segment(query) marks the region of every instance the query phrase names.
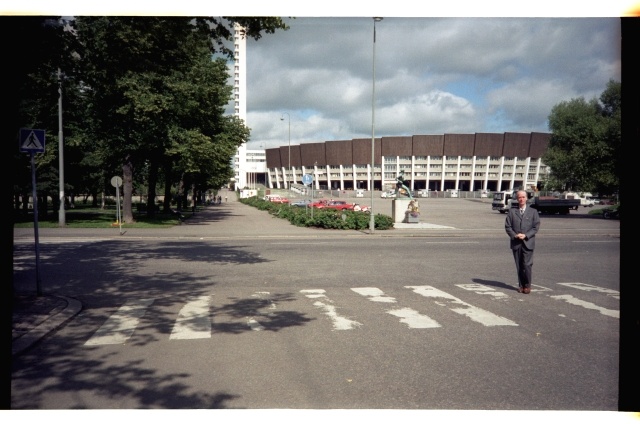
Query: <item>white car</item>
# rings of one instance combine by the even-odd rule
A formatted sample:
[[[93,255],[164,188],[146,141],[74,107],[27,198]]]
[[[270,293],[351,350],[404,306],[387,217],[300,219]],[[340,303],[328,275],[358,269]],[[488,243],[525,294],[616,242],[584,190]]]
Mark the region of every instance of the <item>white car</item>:
[[[396,194],[395,190],[389,190],[381,193],[381,198],[396,198]]]

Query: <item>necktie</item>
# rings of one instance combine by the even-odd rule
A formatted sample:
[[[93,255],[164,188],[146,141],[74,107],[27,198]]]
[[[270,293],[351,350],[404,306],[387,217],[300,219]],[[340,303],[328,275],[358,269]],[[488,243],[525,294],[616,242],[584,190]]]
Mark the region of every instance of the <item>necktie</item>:
[[[524,213],[524,209],[520,209],[520,211],[521,217]]]

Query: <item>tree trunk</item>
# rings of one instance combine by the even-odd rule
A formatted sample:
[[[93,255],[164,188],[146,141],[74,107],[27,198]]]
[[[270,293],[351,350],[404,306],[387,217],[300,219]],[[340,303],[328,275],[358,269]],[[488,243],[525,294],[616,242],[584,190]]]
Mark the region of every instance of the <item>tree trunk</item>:
[[[192,185],[192,213],[196,213],[197,199],[196,186],[194,182]]]
[[[147,216],[151,216],[155,215],[155,209],[156,189],[158,177],[158,168],[155,161],[151,161],[149,168],[148,183],[148,188],[147,211]]]
[[[184,172],[181,176],[178,186],[177,201],[177,208],[178,210],[182,210],[186,207],[185,200],[185,189]]]
[[[172,177],[171,170],[169,166],[165,166],[164,172],[165,180],[164,195],[163,212],[168,214],[171,207],[171,195]]]
[[[133,180],[133,166],[131,162],[127,159],[123,167],[123,196],[122,219],[122,223],[131,223],[135,222],[133,215],[132,206]]]

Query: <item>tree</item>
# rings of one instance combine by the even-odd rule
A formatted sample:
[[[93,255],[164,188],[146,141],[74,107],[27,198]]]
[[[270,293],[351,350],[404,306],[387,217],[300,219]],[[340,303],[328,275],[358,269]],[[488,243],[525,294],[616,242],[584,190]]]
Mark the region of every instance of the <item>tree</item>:
[[[619,190],[621,166],[621,83],[610,80],[600,98],[586,101],[583,97],[562,102],[554,106],[549,117],[549,126],[552,133],[548,148],[541,161],[551,168],[551,178],[559,188],[577,191],[592,191],[602,194],[613,194]]]
[[[135,169],[148,169],[148,213],[152,213],[158,169],[162,168],[167,176],[175,163],[182,166],[182,172],[194,172],[195,168],[187,159],[178,161],[166,157],[169,153],[184,155],[197,145],[198,149],[211,149],[228,153],[226,169],[230,169],[230,159],[236,147],[248,139],[248,131],[243,138],[222,136],[223,132],[230,129],[223,116],[224,108],[231,97],[230,86],[226,91],[227,72],[221,73],[221,62],[210,60],[213,53],[220,52],[231,57],[232,51],[224,46],[224,41],[231,40],[235,32],[231,30],[235,21],[246,27],[246,35],[259,40],[262,31],[272,34],[277,28],[286,29],[280,18],[243,18],[135,17],[78,17],[75,27],[80,41],[88,108],[91,115],[89,132],[98,143],[97,147],[108,164],[118,163],[122,168],[124,184],[123,222],[133,222],[131,199],[136,175]],[[240,130],[230,133],[238,136],[246,133]]]

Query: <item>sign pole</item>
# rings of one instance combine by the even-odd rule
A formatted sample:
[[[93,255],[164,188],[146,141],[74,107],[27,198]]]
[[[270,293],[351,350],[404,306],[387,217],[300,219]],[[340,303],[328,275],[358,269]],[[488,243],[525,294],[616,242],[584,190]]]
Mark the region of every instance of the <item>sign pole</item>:
[[[39,241],[38,222],[38,206],[36,185],[35,164],[35,155],[33,151],[30,153],[32,176],[32,193],[34,217],[34,236],[35,244],[36,266],[36,283],[37,295],[38,297],[42,296],[41,280],[40,275]]]
[[[42,296],[42,291],[40,273],[39,237],[38,228],[38,205],[36,179],[35,153],[44,153],[45,149],[45,131],[37,129],[21,128],[19,132],[19,147],[21,152],[25,152],[30,154],[32,178],[32,192],[34,219],[34,233],[36,264],[36,277],[37,297]],[[45,209],[46,207],[46,197],[45,199]]]
[[[121,218],[120,205],[120,193],[119,188],[121,184],[122,186],[123,181],[121,177],[117,176],[113,176],[115,177],[112,177],[111,182],[112,186],[116,188],[117,212],[117,217],[116,215],[117,222],[119,226],[120,231],[120,235],[123,235],[122,228]]]

